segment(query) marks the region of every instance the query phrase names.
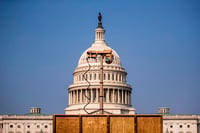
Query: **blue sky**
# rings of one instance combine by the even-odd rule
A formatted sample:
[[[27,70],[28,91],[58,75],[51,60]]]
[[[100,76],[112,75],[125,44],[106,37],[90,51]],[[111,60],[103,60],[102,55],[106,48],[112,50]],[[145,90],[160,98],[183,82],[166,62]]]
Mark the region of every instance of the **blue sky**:
[[[156,113],[158,107],[165,106],[170,107],[171,113],[178,114],[200,114],[199,96],[200,94],[200,31],[200,7],[200,2],[196,0],[142,0],[138,1],[130,0],[125,1],[105,0],[98,1],[96,0],[74,1],[70,0],[56,1],[41,1],[37,0],[33,1],[29,1],[21,0],[17,1],[13,0],[9,1],[4,0],[0,2],[0,103],[0,114],[23,114],[28,113],[30,107],[38,106],[42,108],[42,112],[46,114],[60,114],[64,113],[64,109],[67,105],[67,88],[72,82],[73,78],[72,74],[83,51],[89,47],[94,40],[94,31],[97,25],[97,17],[99,10],[103,16],[103,25],[106,30],[106,40],[109,45],[117,51],[121,58],[122,64],[128,73],[127,82],[133,86],[132,102],[138,113]]]

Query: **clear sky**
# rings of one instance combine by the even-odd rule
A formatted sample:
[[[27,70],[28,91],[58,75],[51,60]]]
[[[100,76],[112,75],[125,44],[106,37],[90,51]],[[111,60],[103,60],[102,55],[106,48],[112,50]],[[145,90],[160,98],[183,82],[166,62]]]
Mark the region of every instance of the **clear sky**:
[[[1,0],[0,3],[0,114],[23,114],[28,113],[30,107],[41,107],[44,114],[63,114],[68,101],[67,92],[68,87],[73,81],[73,72],[83,51],[89,47],[94,42],[94,31],[97,25],[97,17],[99,10],[103,16],[103,25],[106,30],[106,40],[109,45],[117,51],[121,58],[122,64],[128,73],[127,82],[133,86],[132,102],[138,113],[156,113],[158,107],[165,106],[170,107],[171,113],[178,114],[200,114],[200,48],[200,2],[196,0],[140,0],[136,1],[132,0],[121,1],[111,0],[86,0],[82,1],[64,0],[59,1],[35,0],[31,1],[21,0]]]

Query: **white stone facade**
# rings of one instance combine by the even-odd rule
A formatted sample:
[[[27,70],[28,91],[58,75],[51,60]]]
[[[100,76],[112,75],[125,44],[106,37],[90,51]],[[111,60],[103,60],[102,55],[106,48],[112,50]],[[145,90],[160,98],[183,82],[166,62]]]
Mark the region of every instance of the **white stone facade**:
[[[52,122],[53,124],[53,116],[51,115],[1,115],[0,118],[0,133],[52,133],[53,131]]]
[[[88,49],[84,51],[79,60],[78,65],[73,74],[74,78],[73,84],[70,85],[68,89],[68,106],[65,110],[65,114],[88,114],[86,113],[98,114],[99,104],[99,96],[100,88],[99,90],[100,82],[100,76],[99,72],[100,68],[100,62],[98,56],[96,59],[92,58],[87,59],[88,55],[87,56],[87,51],[101,51],[108,50],[112,49],[112,53],[114,57],[113,62],[110,64],[103,63],[103,79],[104,109],[105,113],[118,114],[135,114],[135,110],[132,106],[131,100],[132,90],[131,86],[126,83],[126,79],[127,73],[121,64],[120,58],[116,51],[108,46],[108,45],[105,41],[104,35],[106,30],[102,27],[98,27],[95,31],[95,40],[93,44]],[[84,78],[84,72],[86,77],[90,84],[88,89],[88,82]],[[90,104],[85,108],[88,112],[84,111],[84,106],[88,103]],[[86,73],[85,73],[89,68],[90,64],[90,70]],[[90,98],[90,100],[87,99],[86,96]]]
[[[198,115],[164,115],[163,118],[163,133],[200,133],[200,116]]]

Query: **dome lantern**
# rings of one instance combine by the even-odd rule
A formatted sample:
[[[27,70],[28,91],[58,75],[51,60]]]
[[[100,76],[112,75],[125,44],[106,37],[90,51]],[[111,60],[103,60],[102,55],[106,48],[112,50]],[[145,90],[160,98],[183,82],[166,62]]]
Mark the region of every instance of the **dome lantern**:
[[[95,31],[95,43],[104,42],[105,42],[104,33],[105,35],[105,30],[102,25],[102,16],[100,12],[99,11],[98,20],[98,25]]]

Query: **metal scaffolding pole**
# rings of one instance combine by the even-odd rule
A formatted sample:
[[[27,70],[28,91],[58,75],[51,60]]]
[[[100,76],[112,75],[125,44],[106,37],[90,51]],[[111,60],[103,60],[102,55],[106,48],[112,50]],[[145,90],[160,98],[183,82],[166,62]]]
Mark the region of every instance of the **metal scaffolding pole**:
[[[88,57],[88,58],[92,58],[96,59],[99,54],[100,60],[100,87],[99,102],[99,114],[104,114],[103,102],[104,100],[104,94],[103,90],[104,92],[103,85],[103,60],[105,57],[105,63],[110,64],[111,64],[113,60],[112,49],[108,49],[110,50],[98,51],[87,51]]]
[[[103,96],[104,98],[103,93],[103,57],[105,56],[101,55],[100,58],[100,91],[99,100],[100,98],[99,109],[100,110],[99,114],[103,114],[104,110],[103,112]]]

